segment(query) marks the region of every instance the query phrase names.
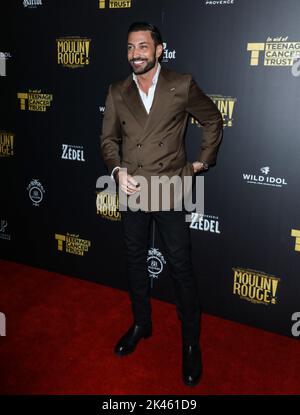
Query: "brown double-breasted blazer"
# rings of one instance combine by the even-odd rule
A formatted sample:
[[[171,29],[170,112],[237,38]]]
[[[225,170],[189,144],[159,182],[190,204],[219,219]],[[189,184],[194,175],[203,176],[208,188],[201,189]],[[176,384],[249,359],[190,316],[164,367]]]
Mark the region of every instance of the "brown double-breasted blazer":
[[[195,160],[203,161],[210,165],[215,163],[218,149],[221,140],[223,122],[221,114],[212,100],[203,93],[190,74],[181,74],[161,67],[157,83],[152,106],[148,115],[140,97],[138,89],[131,75],[124,80],[114,84],[110,85],[107,97],[101,136],[101,148],[102,156],[110,174],[115,166],[126,167],[129,174],[143,176],[150,182],[152,176],[166,176],[170,178],[176,175],[182,177],[194,174],[192,163],[186,161],[185,141],[184,137],[188,118],[190,114],[199,121],[203,128],[202,142]],[[145,210],[151,210],[151,200]]]

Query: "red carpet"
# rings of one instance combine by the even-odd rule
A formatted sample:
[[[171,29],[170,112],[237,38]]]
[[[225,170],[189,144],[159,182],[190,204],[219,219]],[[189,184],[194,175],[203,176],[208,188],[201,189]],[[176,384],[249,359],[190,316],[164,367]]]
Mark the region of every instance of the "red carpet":
[[[192,389],[181,383],[181,350],[180,327],[174,306],[153,299],[153,335],[150,339],[141,341],[135,353],[121,359],[111,352],[120,335],[131,325],[131,311],[127,293],[97,284],[6,261],[0,261],[0,311],[6,314],[7,337],[0,337],[0,394],[238,394],[300,394],[300,343],[295,340],[207,315],[203,315],[202,341],[204,368],[202,383]]]

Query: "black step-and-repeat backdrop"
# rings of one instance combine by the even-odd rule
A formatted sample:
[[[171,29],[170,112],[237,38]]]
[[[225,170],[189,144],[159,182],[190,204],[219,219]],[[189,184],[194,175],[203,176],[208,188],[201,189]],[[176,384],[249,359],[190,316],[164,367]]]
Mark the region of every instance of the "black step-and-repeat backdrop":
[[[296,338],[300,333],[300,279],[299,274],[300,252],[300,203],[299,190],[300,168],[300,0],[166,0],[158,1],[136,0],[119,1],[113,0],[17,0],[1,4],[0,47],[0,165],[1,173],[0,243],[1,257],[127,290],[125,261],[117,197],[95,188],[97,179],[108,172],[100,156],[100,135],[106,96],[109,84],[124,78],[130,73],[126,58],[126,35],[129,24],[137,20],[151,21],[161,29],[165,47],[163,65],[180,72],[191,73],[204,91],[216,104],[224,117],[224,135],[217,164],[205,174],[205,214],[201,217],[194,214],[191,225],[194,268],[198,279],[204,310],[212,314]],[[149,239],[148,265],[153,297],[173,302],[173,290],[163,248],[154,224]],[[201,141],[201,127],[196,119],[190,118],[186,138],[188,159],[193,160]]]

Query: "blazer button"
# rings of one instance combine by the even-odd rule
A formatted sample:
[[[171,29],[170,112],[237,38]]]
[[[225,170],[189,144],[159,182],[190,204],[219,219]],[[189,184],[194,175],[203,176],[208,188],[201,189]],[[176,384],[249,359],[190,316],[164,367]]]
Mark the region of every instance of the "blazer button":
[[[137,166],[140,168],[144,167],[140,164]]]
[[[163,163],[160,162],[159,165],[161,168],[163,165]]]
[[[159,146],[161,147],[165,144],[163,142],[159,142]]]
[[[140,144],[137,144],[137,147],[140,148],[142,147],[142,144],[138,143]]]
[[[124,121],[122,121],[122,124],[125,125],[127,123]]]

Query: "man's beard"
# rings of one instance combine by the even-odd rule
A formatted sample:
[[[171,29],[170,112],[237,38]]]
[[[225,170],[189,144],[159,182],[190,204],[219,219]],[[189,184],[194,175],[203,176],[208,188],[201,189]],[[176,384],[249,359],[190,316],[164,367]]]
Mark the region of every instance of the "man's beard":
[[[146,65],[146,66],[140,68],[136,68],[133,66],[133,62],[141,60],[144,61],[144,59],[134,59],[130,61],[130,64],[134,73],[137,75],[145,74],[153,68],[155,67],[156,61],[155,56],[153,56],[153,59],[148,61]]]

